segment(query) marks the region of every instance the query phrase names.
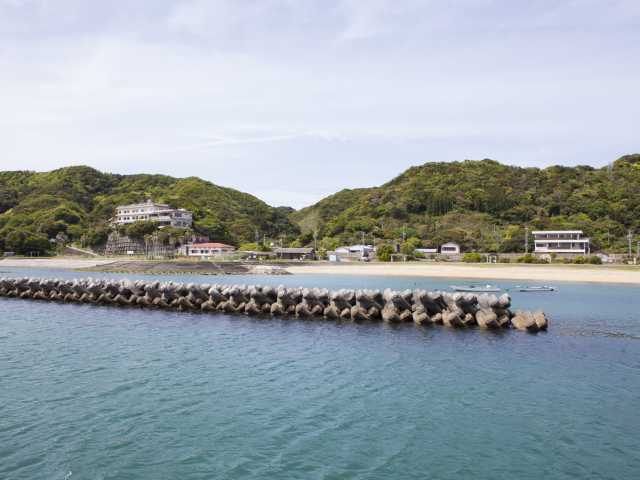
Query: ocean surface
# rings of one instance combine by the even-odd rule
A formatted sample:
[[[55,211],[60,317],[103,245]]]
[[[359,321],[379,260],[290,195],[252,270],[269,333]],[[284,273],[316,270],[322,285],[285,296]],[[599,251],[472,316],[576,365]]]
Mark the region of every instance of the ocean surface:
[[[550,331],[534,335],[515,331],[494,332],[326,321],[261,319],[215,314],[194,314],[61,304],[0,298],[0,479],[460,479],[640,479],[640,288],[634,286],[557,283],[557,293],[512,293],[514,308],[543,308],[551,318]],[[206,283],[260,283],[331,287],[447,288],[464,280],[303,275],[280,277],[204,277],[183,275],[161,278]],[[80,277],[85,276],[118,278],[126,276],[51,270],[1,269],[0,276]],[[491,281],[506,289],[522,282]]]

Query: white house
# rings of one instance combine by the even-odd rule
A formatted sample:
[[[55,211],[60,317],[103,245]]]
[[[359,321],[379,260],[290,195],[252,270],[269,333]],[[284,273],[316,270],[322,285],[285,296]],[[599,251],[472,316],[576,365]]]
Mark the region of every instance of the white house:
[[[169,225],[175,227],[191,227],[193,221],[191,212],[184,209],[175,209],[166,204],[155,203],[150,199],[143,203],[118,206],[116,209],[116,215],[112,220],[112,224],[117,225],[121,225],[133,223],[139,221],[154,221],[161,225]]]
[[[444,255],[459,255],[460,253],[460,245],[456,243],[452,242],[449,242],[442,245],[441,245],[440,249],[440,253]]]
[[[327,252],[329,260],[333,262],[346,261],[356,261],[367,260],[375,254],[375,248],[371,245],[351,245],[349,246],[343,246],[339,247],[334,251]]]
[[[206,260],[212,257],[219,256],[227,253],[231,253],[235,251],[235,247],[226,244],[213,242],[208,242],[206,243],[194,243],[186,245],[185,250],[186,255],[190,257],[199,257],[202,259]]]
[[[534,254],[549,254],[553,253],[564,254],[575,254],[584,255],[590,253],[590,239],[583,236],[583,231],[579,230],[559,230],[555,231],[533,231],[532,234],[534,237]]]
[[[358,254],[361,256],[367,256],[373,253],[376,249],[371,245],[353,245],[349,246],[344,246],[338,247],[335,251],[336,253],[349,254]]]

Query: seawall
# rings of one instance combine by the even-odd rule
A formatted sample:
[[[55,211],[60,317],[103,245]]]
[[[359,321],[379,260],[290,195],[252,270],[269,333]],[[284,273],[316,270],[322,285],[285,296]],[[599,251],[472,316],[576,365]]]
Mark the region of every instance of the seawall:
[[[479,327],[489,329],[512,328],[532,332],[548,329],[548,320],[543,312],[512,311],[510,295],[470,294],[420,290],[343,290],[334,291],[316,288],[293,288],[281,286],[188,284],[171,282],[92,279],[65,280],[32,278],[0,278],[0,297],[5,297],[49,301],[107,305],[119,307],[151,308],[184,311],[219,312],[234,314],[304,318],[320,318],[366,322],[382,321],[391,323],[410,322],[420,325],[442,325],[458,328]]]

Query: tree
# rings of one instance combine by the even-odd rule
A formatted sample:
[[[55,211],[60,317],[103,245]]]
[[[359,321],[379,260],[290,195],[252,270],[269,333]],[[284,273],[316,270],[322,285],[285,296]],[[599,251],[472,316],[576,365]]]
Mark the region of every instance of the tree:
[[[391,257],[395,252],[394,248],[388,244],[380,244],[376,249],[376,256],[379,261],[385,262],[389,262],[391,259]]]
[[[422,243],[420,239],[416,237],[411,237],[404,242],[401,247],[401,253],[410,256],[414,256],[416,249],[420,247]]]
[[[100,246],[106,244],[108,237],[109,233],[109,229],[105,227],[97,227],[89,229],[86,233],[85,236],[86,245],[90,247],[95,247]]]
[[[145,236],[153,233],[157,230],[158,226],[157,222],[147,221],[137,221],[126,226],[125,231],[126,235],[132,238],[137,239],[143,239]]]
[[[50,253],[52,248],[52,244],[47,237],[41,234],[27,234],[24,240],[21,253],[25,254],[29,254],[34,253],[38,255],[41,255]]]
[[[18,254],[26,255],[31,254],[36,254],[40,255],[50,253],[52,246],[47,237],[41,234],[37,234],[32,232],[18,231],[14,231],[7,234],[5,248],[9,251],[13,251]]]

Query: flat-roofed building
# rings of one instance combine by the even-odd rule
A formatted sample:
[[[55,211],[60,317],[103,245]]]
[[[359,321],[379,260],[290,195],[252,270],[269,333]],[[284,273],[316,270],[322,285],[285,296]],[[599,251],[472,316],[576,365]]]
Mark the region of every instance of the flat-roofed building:
[[[440,253],[444,255],[459,255],[461,250],[460,249],[460,245],[456,243],[452,242],[447,242],[449,243],[442,244],[440,248]]]
[[[274,252],[277,258],[283,259],[294,260],[311,260],[315,259],[315,249],[306,247],[300,248],[296,248],[292,247],[290,248],[276,248]]]
[[[177,227],[187,228],[192,226],[193,221],[191,212],[181,208],[177,209],[173,208],[166,204],[155,203],[151,200],[145,201],[147,202],[134,204],[118,206],[116,209],[116,214],[112,221],[113,225],[123,225],[133,223],[139,221],[151,221],[156,222],[160,225],[167,225]]]
[[[534,254],[549,254],[553,253],[560,254],[569,254],[584,255],[590,253],[590,239],[583,236],[583,230],[551,230],[547,231],[533,231],[532,234],[534,238]]]
[[[234,246],[215,242],[207,242],[205,243],[198,243],[186,244],[185,249],[186,255],[190,257],[199,257],[206,260],[212,257],[219,256],[225,254],[232,253],[236,250]]]

